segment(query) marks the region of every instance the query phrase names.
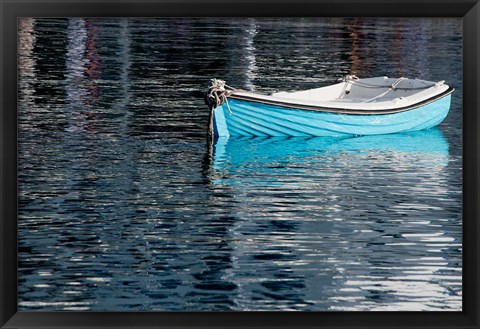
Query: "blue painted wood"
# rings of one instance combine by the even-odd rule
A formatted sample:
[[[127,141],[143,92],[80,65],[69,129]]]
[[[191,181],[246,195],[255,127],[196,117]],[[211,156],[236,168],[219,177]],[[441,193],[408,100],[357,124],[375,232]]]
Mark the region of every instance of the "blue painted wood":
[[[230,114],[225,103],[214,110],[214,132],[216,137],[241,136],[335,136],[387,134],[422,130],[436,126],[445,119],[450,108],[451,98],[450,94],[433,102],[407,111],[390,114],[359,115],[322,112],[290,108],[237,99],[229,99],[228,103],[232,114]]]

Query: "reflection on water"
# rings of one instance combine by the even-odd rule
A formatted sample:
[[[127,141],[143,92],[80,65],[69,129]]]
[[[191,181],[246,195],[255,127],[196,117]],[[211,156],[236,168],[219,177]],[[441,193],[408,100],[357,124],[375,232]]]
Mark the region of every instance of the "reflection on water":
[[[261,300],[268,304],[268,297],[281,299],[292,308],[346,310],[393,310],[410,307],[420,310],[453,307],[460,299],[455,298],[446,304],[442,297],[450,291],[433,283],[448,271],[449,280],[460,280],[461,270],[449,268],[448,260],[441,255],[445,247],[461,247],[457,239],[444,231],[445,227],[452,224],[447,220],[436,220],[437,216],[444,216],[445,208],[436,199],[448,198],[448,182],[444,179],[449,159],[447,142],[439,130],[433,129],[415,133],[351,138],[256,138],[218,139],[214,145],[212,169],[210,175],[213,192],[232,195],[236,215],[242,220],[236,221],[230,230],[233,237],[234,270],[243,271],[248,267],[253,274],[258,262],[268,260],[268,265],[256,270],[266,272],[235,280],[238,286],[242,287],[239,304],[244,309],[256,309],[251,300]],[[430,255],[418,254],[419,243],[428,246]],[[409,184],[410,180],[423,181],[422,188],[415,184]],[[269,273],[284,273],[279,277],[271,278]]]
[[[214,145],[213,168],[237,166],[243,167],[253,163],[282,162],[296,161],[308,165],[310,161],[319,162],[323,158],[329,159],[338,156],[342,152],[352,156],[368,154],[373,151],[377,153],[389,156],[393,159],[407,158],[407,160],[414,155],[418,155],[418,161],[413,164],[421,168],[424,162],[429,163],[433,158],[444,167],[448,164],[448,143],[440,130],[435,128],[411,133],[338,138],[334,137],[259,137],[221,138],[215,140]],[[371,165],[384,165],[385,159],[375,158]],[[402,168],[412,163],[397,164],[397,167]]]
[[[126,311],[299,310],[303,311],[374,310],[461,310],[462,288],[461,274],[462,144],[461,110],[462,78],[461,19],[298,18],[88,19],[19,19],[19,107],[19,309],[25,311]],[[210,77],[226,79],[229,85],[262,92],[304,89],[328,85],[344,74],[404,76],[446,81],[456,88],[448,117],[438,128],[407,134],[345,138],[259,138],[219,139],[212,145],[204,144],[208,113],[201,96]]]
[[[380,167],[383,172],[395,174],[388,183],[390,186],[396,177],[415,174],[419,177],[440,174],[445,171],[449,161],[448,144],[440,130],[431,129],[412,133],[340,138],[333,137],[329,138],[318,137],[308,138],[301,137],[243,138],[220,138],[215,141],[212,168],[212,183],[244,186],[245,180],[261,186],[270,186],[284,185],[286,181],[296,182],[288,186],[292,188],[304,189],[310,181],[318,185],[320,180],[322,193],[328,193],[328,188],[335,188],[346,179],[350,179],[351,170],[357,171],[358,175],[383,174],[376,169]],[[430,192],[441,192],[436,189]]]

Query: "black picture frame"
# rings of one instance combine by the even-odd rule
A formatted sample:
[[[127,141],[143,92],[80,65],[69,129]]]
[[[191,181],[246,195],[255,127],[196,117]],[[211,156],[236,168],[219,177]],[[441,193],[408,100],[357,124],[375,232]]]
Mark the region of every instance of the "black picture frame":
[[[479,328],[479,203],[479,186],[478,182],[480,135],[479,69],[480,53],[480,5],[478,0],[296,0],[222,0],[145,0],[103,1],[85,0],[81,1],[41,0],[0,0],[1,43],[0,48],[1,75],[0,140],[1,151],[0,170],[0,235],[0,328],[180,328],[391,328]],[[463,312],[148,312],[144,313],[128,312],[17,312],[17,99],[16,95],[17,59],[17,19],[21,17],[170,17],[174,16],[217,17],[265,17],[269,16],[312,17],[340,16],[397,17],[463,17],[463,23],[463,178]]]

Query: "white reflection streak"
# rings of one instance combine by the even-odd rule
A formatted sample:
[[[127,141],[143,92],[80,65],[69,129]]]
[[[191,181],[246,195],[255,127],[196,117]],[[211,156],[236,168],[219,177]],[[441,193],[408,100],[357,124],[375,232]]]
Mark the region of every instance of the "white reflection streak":
[[[371,304],[364,300],[363,296],[357,299],[357,305],[334,307],[334,309],[351,310],[358,310],[367,309],[373,311],[384,311],[388,310],[403,311],[420,311],[424,310],[437,309],[437,306],[433,307],[434,304],[444,304],[445,307],[457,310],[461,310],[461,293],[457,299],[451,298],[448,302],[445,298],[445,294],[448,294],[448,290],[438,283],[438,280],[446,280],[443,276],[439,277],[435,272],[444,268],[441,267],[437,268],[433,267],[430,273],[422,273],[422,275],[416,276],[406,275],[408,276],[395,276],[375,280],[371,278],[362,278],[365,280],[349,280],[345,282],[346,287],[351,286],[351,289],[358,289],[358,291],[375,291],[382,293],[387,291],[396,296],[396,302],[391,301],[385,302],[376,302]],[[461,281],[461,276],[453,276],[451,280]],[[344,300],[345,297],[336,297],[331,299],[339,301]],[[340,291],[346,292],[350,288],[342,288]]]
[[[256,76],[256,71],[257,69],[256,64],[256,60],[254,42],[254,38],[257,33],[257,31],[255,19],[251,18],[248,21],[248,26],[246,29],[246,36],[244,37],[245,43],[244,48],[246,52],[245,59],[247,63],[246,72],[246,80],[245,85],[248,90],[254,91],[255,89],[253,82]]]
[[[85,64],[85,57],[87,33],[84,19],[77,18],[73,18],[68,20],[68,28],[67,30],[68,40],[66,64],[66,72],[67,70],[65,85],[66,83],[66,89],[67,101],[69,105],[81,105],[87,94],[87,90],[82,86],[86,69]]]
[[[132,113],[128,111],[127,106],[130,101],[130,83],[129,74],[131,63],[131,43],[129,29],[129,23],[127,19],[125,19],[120,21],[120,30],[118,42],[120,47],[119,59],[121,63],[120,72],[120,91],[121,95],[117,96],[118,102],[114,107],[114,110],[120,111],[125,110],[125,118],[121,124],[121,129],[124,133],[129,123],[129,118]]]
[[[461,292],[461,269],[452,269],[445,257],[420,257],[407,260],[420,265],[408,267],[375,267],[370,270],[393,270],[399,274],[386,277],[381,276],[361,275],[348,279],[343,283],[344,287],[339,289],[339,292],[346,293],[356,292],[355,304],[335,306],[331,309],[346,311],[351,310],[388,311],[418,311],[435,310],[440,306],[447,309],[460,310],[462,301]],[[396,296],[393,301],[386,295],[385,301],[371,301],[363,296],[373,291],[379,294],[387,293]],[[452,285],[457,286],[459,291],[455,296],[446,301],[444,296],[451,293]],[[343,302],[348,301],[349,296],[336,296],[331,299],[337,302]],[[440,272],[447,271],[453,272],[447,275]],[[420,234],[412,234],[408,236],[423,236]],[[423,234],[429,236],[435,234]]]
[[[66,130],[70,132],[76,132],[84,130],[85,122],[79,116],[76,110],[83,109],[84,101],[89,93],[84,85],[84,76],[86,69],[85,51],[86,51],[87,32],[84,19],[78,18],[72,18],[68,20],[67,37],[68,35],[67,56],[65,63],[66,69],[65,90],[68,108],[65,115],[70,116],[70,124]]]
[[[18,72],[21,84],[19,92],[20,100],[25,103],[28,99],[32,97],[34,93],[34,89],[31,81],[35,80],[35,60],[32,54],[36,39],[34,33],[35,20],[32,18],[23,18],[19,20],[18,43],[18,49],[19,53],[18,62]],[[28,81],[21,81],[24,79],[28,79]]]
[[[23,77],[35,77],[34,71],[35,63],[33,59],[32,54],[36,38],[35,39],[34,30],[35,20],[32,18],[23,18],[19,20],[19,30],[18,47],[20,54],[18,62],[19,68],[19,75]]]

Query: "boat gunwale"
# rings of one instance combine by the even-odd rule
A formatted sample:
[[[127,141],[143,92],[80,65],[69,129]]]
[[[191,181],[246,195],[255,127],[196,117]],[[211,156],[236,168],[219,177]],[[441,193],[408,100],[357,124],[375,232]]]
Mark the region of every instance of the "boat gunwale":
[[[272,100],[267,100],[250,96],[242,95],[236,95],[235,93],[229,94],[227,98],[260,103],[271,105],[274,105],[291,109],[307,110],[310,111],[340,114],[365,115],[379,115],[400,113],[418,108],[436,101],[451,94],[456,88],[449,86],[449,88],[443,92],[421,101],[408,106],[391,109],[378,109],[372,110],[345,108],[333,108],[301,104]]]

